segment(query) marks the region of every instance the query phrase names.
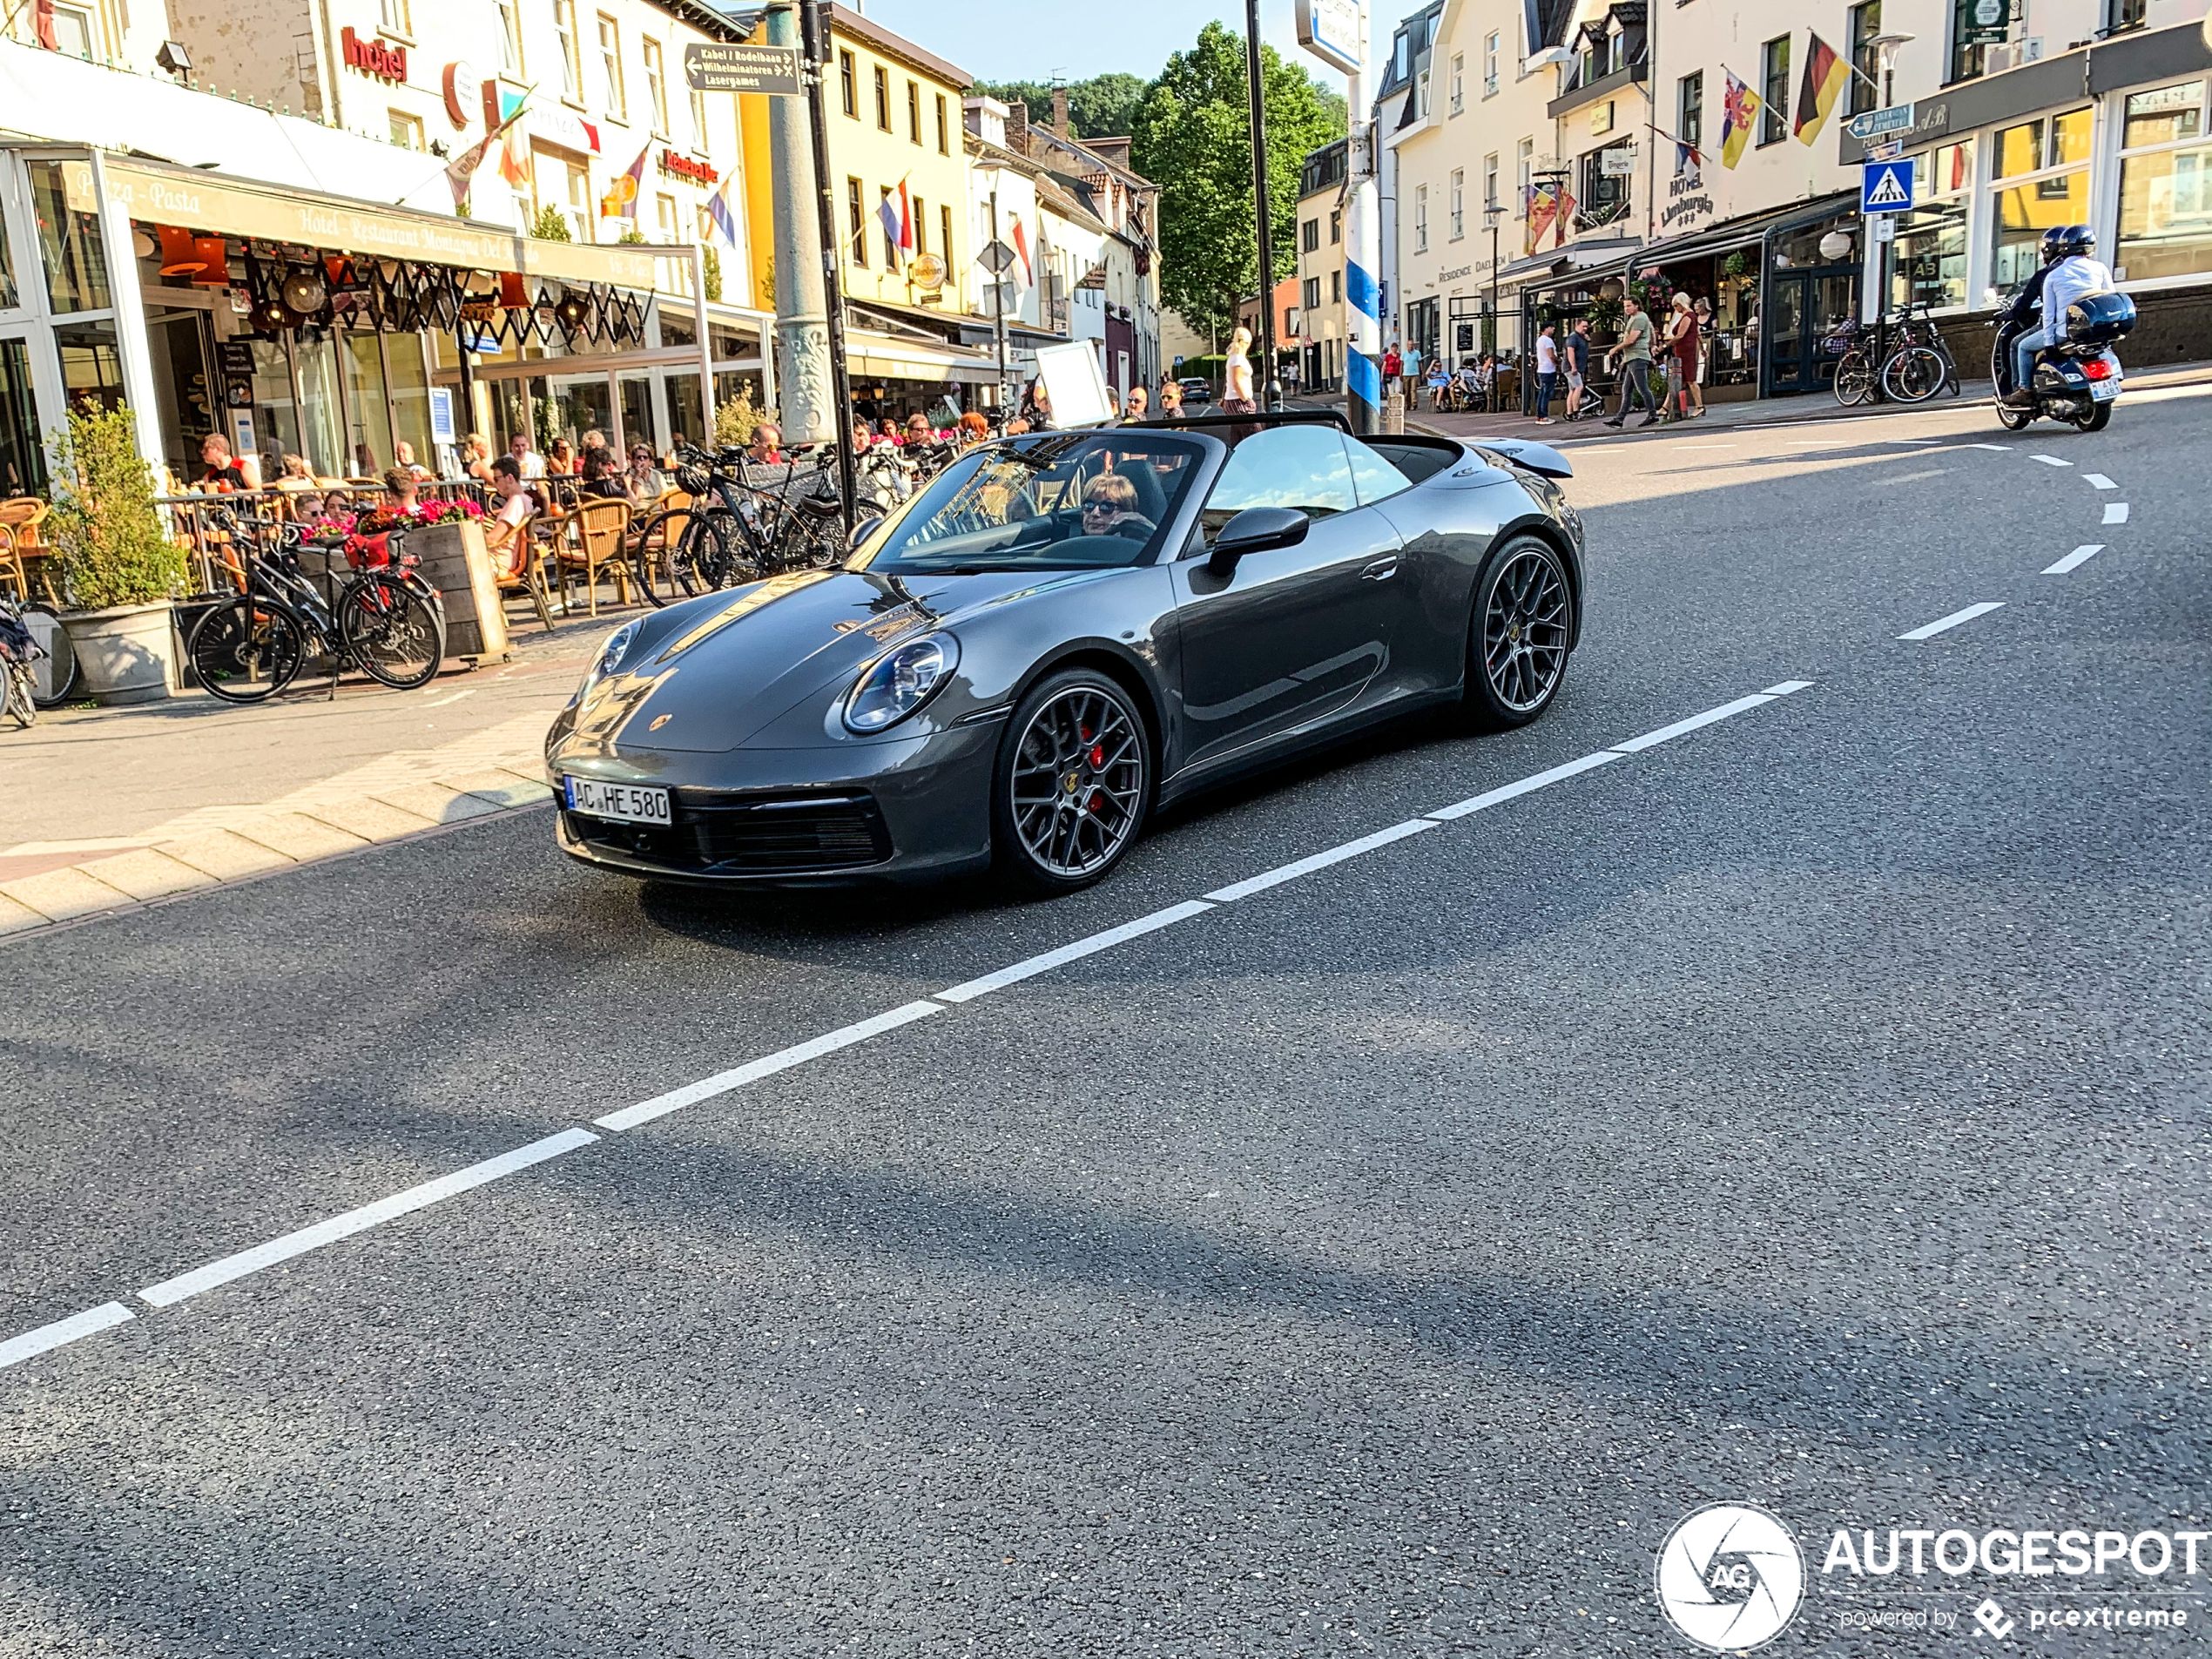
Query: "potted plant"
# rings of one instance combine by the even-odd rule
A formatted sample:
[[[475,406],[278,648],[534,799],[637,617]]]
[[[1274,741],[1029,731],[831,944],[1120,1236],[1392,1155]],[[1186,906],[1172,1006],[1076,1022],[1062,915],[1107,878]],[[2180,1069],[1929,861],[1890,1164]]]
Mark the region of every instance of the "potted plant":
[[[184,552],[166,535],[156,502],[152,472],[138,453],[134,417],[126,405],[110,411],[78,410],[49,439],[54,462],[53,508],[46,522],[47,536],[57,549],[73,610],[63,618],[80,666],[83,690],[96,701],[118,705],[168,698],[176,683],[171,600],[187,581]]]

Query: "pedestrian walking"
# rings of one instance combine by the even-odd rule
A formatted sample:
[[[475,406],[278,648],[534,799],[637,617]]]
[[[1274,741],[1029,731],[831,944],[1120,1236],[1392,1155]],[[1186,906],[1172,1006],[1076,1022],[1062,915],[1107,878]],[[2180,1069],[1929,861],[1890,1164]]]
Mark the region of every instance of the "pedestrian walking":
[[[1397,345],[1394,341],[1383,354],[1380,366],[1386,387],[1397,382],[1404,372],[1403,359]]]
[[[1704,414],[1702,395],[1696,385],[1700,342],[1699,326],[1689,294],[1676,293],[1669,322],[1668,344],[1672,359],[1669,370],[1669,405],[1678,419],[1690,419],[1694,397],[1696,415]]]
[[[1253,396],[1252,371],[1248,354],[1251,336],[1250,330],[1240,326],[1233,332],[1225,361],[1224,397],[1222,407],[1226,414],[1256,414],[1258,407]]]
[[[1536,367],[1536,417],[1539,424],[1553,423],[1548,411],[1559,379],[1559,347],[1554,337],[1556,324],[1547,320],[1541,326],[1535,346]]]
[[[1422,382],[1422,354],[1417,343],[1406,347],[1404,355],[1404,381],[1402,388],[1409,406],[1418,408],[1418,396]]]
[[[1649,383],[1652,362],[1653,323],[1634,294],[1625,297],[1622,338],[1608,354],[1608,362],[1617,361],[1622,375],[1621,409],[1605,425],[1618,428],[1623,425],[1632,398],[1645,413],[1638,428],[1655,424],[1659,414]]]
[[[1570,422],[1582,417],[1583,408],[1589,397],[1587,385],[1591,352],[1590,325],[1587,316],[1575,320],[1564,343],[1568,390],[1566,415]]]

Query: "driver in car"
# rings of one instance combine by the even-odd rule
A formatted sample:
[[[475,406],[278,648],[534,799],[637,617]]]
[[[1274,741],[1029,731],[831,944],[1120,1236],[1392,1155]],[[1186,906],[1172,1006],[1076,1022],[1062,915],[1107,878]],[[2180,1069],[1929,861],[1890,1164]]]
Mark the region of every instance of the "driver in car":
[[[1091,480],[1083,491],[1080,533],[1087,536],[1121,534],[1142,537],[1149,536],[1156,526],[1137,511],[1137,490],[1130,479],[1117,473],[1105,473]]]

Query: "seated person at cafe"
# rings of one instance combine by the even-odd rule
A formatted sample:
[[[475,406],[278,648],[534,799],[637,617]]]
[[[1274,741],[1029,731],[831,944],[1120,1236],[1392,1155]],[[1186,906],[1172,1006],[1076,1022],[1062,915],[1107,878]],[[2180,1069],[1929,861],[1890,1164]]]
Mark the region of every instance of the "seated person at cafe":
[[[412,443],[402,439],[395,446],[395,467],[408,471],[418,480],[427,480],[432,476],[430,469],[417,463]]]
[[[464,439],[462,452],[462,469],[465,476],[489,485],[492,478],[490,446],[483,435],[472,433]]]
[[[623,470],[611,451],[602,445],[585,449],[581,466],[582,482],[580,493],[584,497],[627,501],[630,497]]]
[[[762,464],[781,465],[785,458],[781,450],[782,435],[779,427],[772,423],[762,421],[753,428],[747,454],[748,460]]]
[[[625,489],[634,506],[644,506],[658,499],[668,489],[668,479],[658,467],[650,443],[639,442],[631,445],[630,465],[624,477]]]
[[[510,579],[522,571],[526,554],[529,521],[540,510],[540,502],[523,476],[520,463],[510,456],[502,456],[492,462],[493,489],[502,502],[495,516],[485,523],[485,545],[502,579]]]
[[[205,466],[197,487],[204,490],[245,490],[251,487],[241,466],[233,459],[228,441],[220,434],[210,433],[203,439],[200,454]]]
[[[383,493],[378,502],[361,516],[356,526],[357,533],[367,534],[413,520],[417,513],[419,482],[412,472],[395,465],[382,475]]]

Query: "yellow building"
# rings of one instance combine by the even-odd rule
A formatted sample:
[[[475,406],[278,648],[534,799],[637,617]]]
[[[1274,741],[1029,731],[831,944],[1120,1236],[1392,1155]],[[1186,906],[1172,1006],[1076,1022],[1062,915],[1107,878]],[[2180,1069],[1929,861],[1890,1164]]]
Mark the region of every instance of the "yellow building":
[[[853,331],[849,363],[856,401],[865,413],[895,414],[929,404],[940,392],[954,393],[967,406],[995,374],[980,354],[957,345],[975,277],[969,239],[963,101],[971,74],[843,5],[831,5],[825,88],[831,172],[842,244],[840,273]],[[912,242],[903,247],[881,212],[887,200]]]

